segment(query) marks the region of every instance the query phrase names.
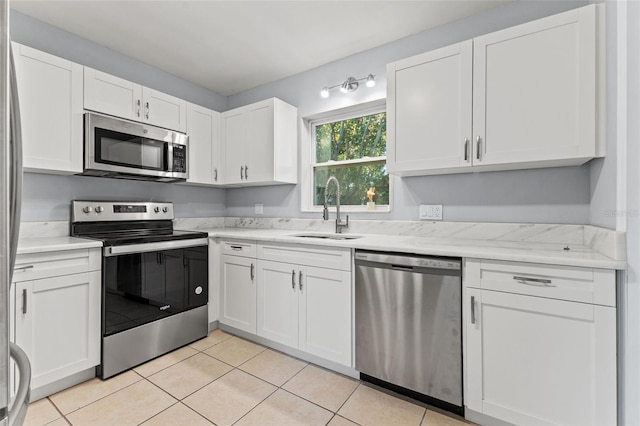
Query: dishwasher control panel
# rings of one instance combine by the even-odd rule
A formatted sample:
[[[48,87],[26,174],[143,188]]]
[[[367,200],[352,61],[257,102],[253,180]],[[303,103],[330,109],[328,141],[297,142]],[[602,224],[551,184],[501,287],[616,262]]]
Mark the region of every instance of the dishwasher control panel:
[[[427,257],[422,257],[414,255],[409,255],[398,253],[369,252],[367,251],[356,251],[355,256],[355,260],[383,263],[401,266],[412,267],[419,267],[436,269],[459,270],[461,269],[461,262],[457,260],[443,258]]]

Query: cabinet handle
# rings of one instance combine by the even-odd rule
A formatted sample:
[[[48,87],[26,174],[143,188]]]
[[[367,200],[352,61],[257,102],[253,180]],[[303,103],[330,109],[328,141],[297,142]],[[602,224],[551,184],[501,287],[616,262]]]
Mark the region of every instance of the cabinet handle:
[[[467,162],[469,161],[469,140],[470,139],[466,138],[464,140],[465,143],[464,148],[464,161]]]
[[[24,289],[22,291],[22,314],[27,314],[27,291],[28,290]]]
[[[29,269],[33,269],[34,267],[34,265],[26,265],[28,266],[24,266],[16,267],[14,268],[14,272],[17,271],[25,271]]]
[[[145,118],[148,119],[149,119],[150,109],[149,102],[146,102],[145,105],[146,112],[145,114]]]
[[[477,145],[476,158],[477,160],[481,160],[481,148],[482,140],[480,136],[478,136],[477,139]]]
[[[245,165],[245,179],[248,179],[248,166]]]
[[[217,183],[218,177],[218,171],[216,167],[214,170],[214,181],[216,181]]]
[[[242,246],[233,245],[229,247],[231,248],[231,249],[235,251],[240,251],[242,250]]]
[[[255,267],[253,263],[251,263],[250,274],[251,280],[253,281],[255,277],[254,271],[254,267]]]
[[[476,323],[475,308],[475,297],[473,296],[471,296],[471,324],[475,324]]]
[[[291,283],[292,281],[292,288],[295,289],[295,270],[292,270]]]
[[[139,98],[136,103],[137,107],[136,114],[137,117],[140,117],[141,111],[141,101]]]
[[[243,169],[244,169],[242,165],[240,168],[240,176],[242,181],[244,179],[243,174]]]
[[[521,283],[529,285],[540,286],[536,284],[542,284],[542,287],[556,287],[555,285],[551,285],[552,281],[549,279],[544,279],[527,277],[517,276],[513,276],[513,279]]]
[[[301,292],[303,289],[303,274],[301,270],[299,272],[299,288]]]

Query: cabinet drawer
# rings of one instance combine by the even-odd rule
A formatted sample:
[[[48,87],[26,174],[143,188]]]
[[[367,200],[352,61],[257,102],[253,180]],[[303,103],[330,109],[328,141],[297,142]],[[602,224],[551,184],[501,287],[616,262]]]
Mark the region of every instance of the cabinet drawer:
[[[259,259],[291,263],[299,265],[313,266],[347,271],[351,271],[351,249],[347,248],[323,248],[312,246],[300,246],[269,244],[258,244],[258,257]]]
[[[565,266],[475,259],[466,259],[464,275],[465,286],[547,298],[610,306],[616,306],[615,270],[611,270]]]
[[[226,254],[231,255],[256,258],[256,245],[255,241],[229,240],[225,240],[221,242],[221,250],[222,254]]]
[[[82,249],[17,255],[14,269],[13,282],[19,282],[57,276],[100,270],[102,258],[101,253],[101,249],[96,248],[94,249]]]

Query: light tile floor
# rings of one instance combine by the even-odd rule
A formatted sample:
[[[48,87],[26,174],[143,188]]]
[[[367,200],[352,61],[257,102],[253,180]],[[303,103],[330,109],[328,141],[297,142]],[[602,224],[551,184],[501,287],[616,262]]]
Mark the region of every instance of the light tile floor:
[[[27,426],[90,425],[198,426],[213,425],[319,425],[340,426],[367,425],[463,426],[468,424],[456,416],[443,414],[416,402],[411,402],[347,377],[329,371],[216,329],[208,337],[105,381],[94,379],[30,404],[25,422]]]

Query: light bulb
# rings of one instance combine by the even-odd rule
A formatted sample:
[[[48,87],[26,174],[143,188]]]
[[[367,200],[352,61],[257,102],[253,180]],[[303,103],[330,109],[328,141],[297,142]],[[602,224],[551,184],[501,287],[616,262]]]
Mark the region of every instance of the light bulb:
[[[369,74],[366,80],[366,86],[370,88],[375,86],[375,79],[374,75],[370,74]]]
[[[320,93],[320,94],[322,98],[328,98],[329,96],[329,91],[328,87],[324,86]]]

